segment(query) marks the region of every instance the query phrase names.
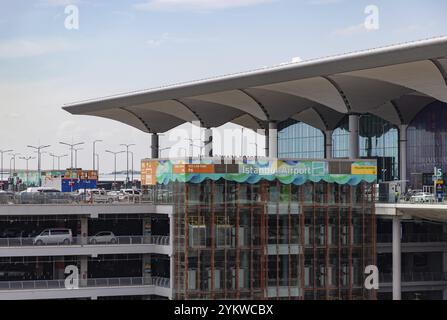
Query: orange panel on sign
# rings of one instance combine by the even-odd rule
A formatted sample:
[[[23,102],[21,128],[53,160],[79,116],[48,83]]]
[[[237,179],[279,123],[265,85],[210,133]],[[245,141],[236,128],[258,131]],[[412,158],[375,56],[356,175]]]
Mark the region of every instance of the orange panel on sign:
[[[188,164],[185,169],[186,171],[186,173],[190,173],[207,174],[214,173],[214,165],[200,164]]]
[[[152,162],[142,162],[141,175],[141,179],[142,185],[156,185],[157,181],[156,180],[156,174],[158,163],[154,161],[150,161]]]

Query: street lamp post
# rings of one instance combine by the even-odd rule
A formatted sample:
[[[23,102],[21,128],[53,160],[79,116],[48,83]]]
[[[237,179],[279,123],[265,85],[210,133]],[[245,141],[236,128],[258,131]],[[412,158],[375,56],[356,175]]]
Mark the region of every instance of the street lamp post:
[[[129,180],[129,148],[133,146],[135,146],[135,144],[122,144],[120,145],[126,148],[126,160],[127,164],[126,175],[126,188],[127,188]]]
[[[97,156],[96,151],[96,143],[101,142],[103,142],[103,140],[97,140],[93,141],[93,171],[95,171],[95,167],[96,157]]]
[[[199,146],[194,144],[194,141],[201,141],[201,139],[197,139],[189,138],[187,139],[189,142],[190,151],[191,153],[191,157],[194,157],[194,151],[193,147],[197,147],[200,148],[200,156],[202,153],[202,148],[203,150],[204,146]]]
[[[117,170],[116,172],[117,168],[116,169],[117,162],[117,155],[123,153],[127,152],[126,151],[112,152],[114,151],[106,150],[105,152],[109,153],[114,155],[114,185],[116,188],[116,180]]]
[[[48,145],[34,146],[28,145],[28,148],[31,148],[36,150],[38,155],[38,182],[40,187],[41,185],[41,157],[42,151],[40,150],[50,147],[50,145]]]
[[[255,145],[255,149],[256,147],[255,152],[255,158],[257,161],[258,155],[258,143],[254,142],[249,143]]]
[[[161,154],[164,150],[168,150],[172,148],[173,147],[166,147],[164,148],[160,148],[159,150],[160,156],[161,158]]]
[[[3,176],[3,169],[4,169],[3,165],[3,161],[4,153],[12,152],[14,150],[0,150],[1,158],[1,165],[0,172],[1,187],[2,191],[4,189]]]
[[[16,157],[22,154],[18,153],[12,153],[11,156],[12,154],[13,164],[13,174],[16,173]]]
[[[73,161],[74,159],[73,160],[74,152],[74,147],[79,145],[83,145],[84,143],[85,142],[74,143],[70,144],[70,143],[63,142],[59,142],[60,144],[65,145],[70,147],[71,159],[71,169],[73,169],[73,165],[74,165]]]
[[[26,183],[28,187],[29,179],[29,161],[33,159],[35,159],[35,157],[27,156],[29,157],[20,157],[19,159],[25,160],[26,162]]]
[[[51,153],[50,155],[53,159],[53,170],[55,170],[55,158],[59,159],[58,160],[58,170],[60,170],[60,162],[61,158],[67,157],[68,156],[67,154],[63,155],[56,155]]]
[[[100,164],[100,160],[99,153],[96,153],[95,156],[97,164],[96,162],[96,168],[98,175],[98,180],[99,178]]]
[[[131,175],[132,187],[134,183],[134,152],[130,151],[129,152],[131,155]]]
[[[77,159],[78,159],[77,154],[78,156],[78,151],[82,151],[84,149],[82,148],[76,148],[78,149],[74,149],[75,155],[75,165],[76,169],[78,168],[78,164]]]

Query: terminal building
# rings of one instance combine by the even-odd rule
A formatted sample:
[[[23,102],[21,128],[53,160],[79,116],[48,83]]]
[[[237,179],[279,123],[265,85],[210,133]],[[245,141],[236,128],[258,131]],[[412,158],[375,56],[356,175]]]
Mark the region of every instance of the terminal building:
[[[152,157],[159,158],[158,135],[186,122],[198,122],[205,130],[205,156],[212,156],[212,128],[231,122],[256,130],[262,130],[266,137],[266,156],[273,158],[371,159],[377,161],[379,190],[375,208],[377,217],[377,261],[381,277],[381,285],[377,297],[381,299],[447,299],[447,223],[446,206],[442,204],[413,203],[402,201],[391,203],[411,189],[436,193],[443,197],[443,176],[436,176],[436,185],[432,179],[435,167],[443,172],[447,170],[446,157],[447,57],[447,37],[431,39],[302,62],[233,75],[77,103],[63,107],[72,114],[100,116],[128,124],[152,135]]]
[[[414,203],[400,198],[411,189],[443,194],[443,174],[446,170],[447,37],[427,40],[290,64],[261,70],[82,102],[64,106],[71,114],[98,116],[122,122],[152,135],[152,159],[141,162],[146,200],[139,204],[75,205],[0,205],[3,233],[15,228],[25,231],[36,228],[70,229],[75,239],[68,244],[39,245],[21,235],[12,239],[4,238],[0,250],[4,278],[0,282],[0,299],[84,298],[203,299],[233,298],[238,299],[447,299],[447,206],[443,203]],[[212,129],[230,122],[261,132],[266,136],[266,157],[254,159],[214,159]],[[187,122],[198,122],[205,130],[204,159],[159,159],[159,135]],[[295,166],[314,162],[323,173],[307,175],[305,170],[294,171],[291,177],[265,175],[264,167]],[[63,287],[63,267],[76,264],[81,274],[79,290],[68,290]],[[380,270],[379,290],[364,290],[364,267],[373,264]],[[113,231],[116,240],[105,243],[93,241],[100,231]],[[442,170],[434,181],[434,167]]]

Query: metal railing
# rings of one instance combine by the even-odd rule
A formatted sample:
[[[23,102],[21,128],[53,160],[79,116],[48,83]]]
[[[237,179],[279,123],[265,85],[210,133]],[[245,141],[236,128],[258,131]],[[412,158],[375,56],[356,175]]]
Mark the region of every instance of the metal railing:
[[[400,240],[404,243],[419,243],[442,242],[447,242],[447,234],[440,233],[436,234],[431,233],[409,234],[405,234],[405,232],[402,236],[402,240]],[[391,243],[392,241],[392,235],[390,234],[378,234],[377,237],[377,243]]]
[[[57,241],[43,240],[31,237],[29,238],[0,238],[0,247],[11,247],[34,246],[68,246],[110,245],[135,245],[150,244],[168,246],[170,243],[170,236],[119,236],[103,238],[91,236],[89,237],[74,237]]]
[[[153,278],[134,277],[124,277],[122,278],[100,278],[83,280],[79,279],[79,288],[117,287],[140,286],[144,286],[151,285],[166,288],[170,288],[170,278],[152,277]],[[61,279],[59,280],[40,280],[32,281],[34,280],[26,281],[0,281],[0,290],[20,290],[43,289],[65,289],[65,279]]]
[[[156,203],[152,195],[145,194],[132,196],[133,195],[127,195],[119,197],[117,196],[100,196],[91,198],[84,194],[68,193],[56,192],[52,193],[30,192],[26,192],[22,193],[12,193],[0,194],[0,205],[100,205],[98,204],[109,205],[113,204],[116,205],[125,205],[143,203]]]
[[[441,272],[415,272],[411,273],[403,273],[402,276],[402,282],[420,282],[447,281],[447,273]],[[383,274],[382,272],[379,277],[381,283],[391,283],[393,278],[391,273],[387,273]]]

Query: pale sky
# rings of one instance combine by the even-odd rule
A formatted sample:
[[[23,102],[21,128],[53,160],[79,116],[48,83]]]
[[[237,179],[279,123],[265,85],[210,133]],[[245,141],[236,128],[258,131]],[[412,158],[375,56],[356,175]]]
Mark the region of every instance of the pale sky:
[[[101,169],[112,171],[113,157],[104,153],[104,149],[121,150],[120,143],[135,143],[135,160],[149,156],[149,136],[135,129],[111,120],[82,116],[73,116],[62,110],[62,104],[108,95],[280,64],[298,57],[304,60],[409,41],[423,39],[447,34],[446,1],[439,0],[234,0],[0,0],[0,70],[1,124],[0,149],[12,149],[25,155],[32,154],[27,144],[51,144],[50,153],[67,153],[68,149],[60,145],[59,141],[86,141],[85,149],[79,152],[79,166],[91,168],[91,142],[96,138],[105,140],[98,147],[101,157]],[[76,4],[80,12],[79,30],[66,30],[64,23],[67,16],[64,11],[67,4]],[[366,17],[365,8],[372,4],[379,8],[380,28],[374,31],[366,30],[363,24]],[[51,169],[51,159],[44,155],[44,167]],[[121,157],[118,169],[125,170],[125,158]],[[9,156],[5,156],[5,167],[9,167]],[[17,161],[18,167],[24,167],[24,162]],[[67,158],[62,166],[66,167],[70,164]],[[254,156],[253,145],[249,150]]]

